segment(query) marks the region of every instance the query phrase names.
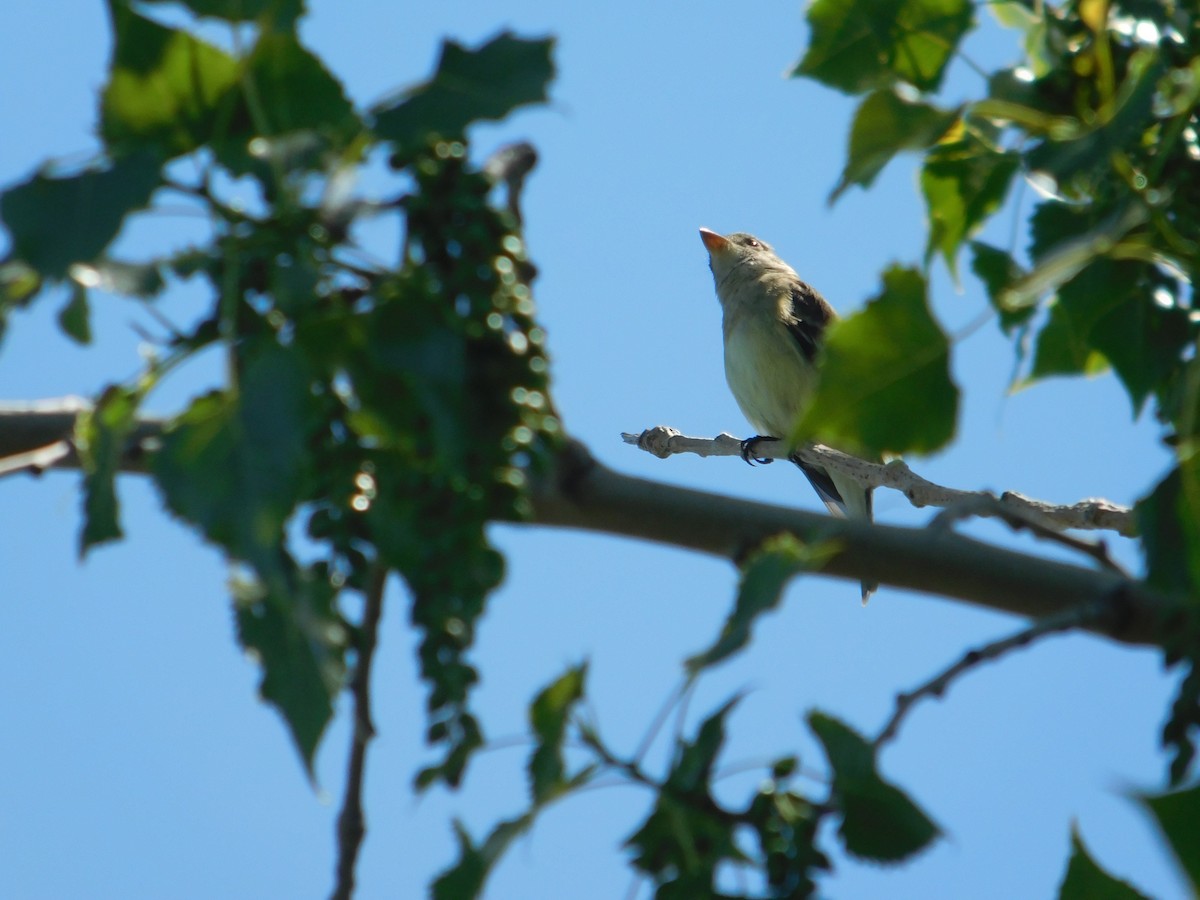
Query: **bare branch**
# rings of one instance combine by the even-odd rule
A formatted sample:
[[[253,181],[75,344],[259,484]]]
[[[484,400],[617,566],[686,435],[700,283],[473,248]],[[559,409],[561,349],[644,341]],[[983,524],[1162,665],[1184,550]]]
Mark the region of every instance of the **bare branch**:
[[[1010,636],[968,651],[956,662],[928,681],[911,691],[897,695],[894,712],[872,743],[876,752],[896,735],[900,726],[917,702],[926,697],[941,697],[956,678],[984,662],[997,660],[1012,650],[1024,647],[1045,636],[1088,625],[1103,617],[1105,611],[1099,604],[1087,604],[1037,621],[1030,626]]]
[[[355,719],[348,762],[347,783],[337,827],[338,851],[335,888],[331,900],[349,900],[354,893],[356,863],[365,831],[365,819],[362,801],[362,788],[368,744],[375,735],[371,711],[370,677],[387,575],[387,569],[376,561],[370,574],[365,593],[364,611],[356,635],[356,662],[350,690],[353,697]]]
[[[1071,529],[1112,531],[1127,537],[1136,535],[1136,527],[1131,509],[1103,499],[1088,499],[1069,505],[1056,505],[1026,497],[1016,492],[1004,492],[998,496],[990,491],[968,491],[941,486],[920,477],[899,459],[884,463],[872,463],[823,445],[812,445],[789,452],[784,442],[761,442],[755,448],[756,458],[785,459],[795,455],[807,462],[848,475],[864,486],[889,488],[901,492],[916,507],[957,507],[975,516],[1017,517],[1024,522],[1054,532]],[[667,426],[656,426],[638,434],[622,433],[623,440],[663,459],[682,452],[705,456],[741,456],[741,440],[725,433],[711,439],[686,436]]]

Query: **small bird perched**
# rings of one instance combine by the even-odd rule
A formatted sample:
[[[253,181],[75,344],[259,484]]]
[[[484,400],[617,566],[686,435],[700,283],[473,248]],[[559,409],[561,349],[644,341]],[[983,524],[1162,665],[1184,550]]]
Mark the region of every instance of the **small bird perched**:
[[[723,315],[725,377],[739,407],[758,435],[743,442],[743,457],[750,462],[757,441],[786,439],[804,411],[817,381],[816,358],[824,330],[837,317],[832,307],[764,242],[742,231],[724,236],[702,227],[699,232],[707,251]],[[870,521],[872,517],[872,492],[847,476],[802,462],[798,457],[792,457],[833,515]],[[865,605],[877,584],[863,581],[862,600]]]

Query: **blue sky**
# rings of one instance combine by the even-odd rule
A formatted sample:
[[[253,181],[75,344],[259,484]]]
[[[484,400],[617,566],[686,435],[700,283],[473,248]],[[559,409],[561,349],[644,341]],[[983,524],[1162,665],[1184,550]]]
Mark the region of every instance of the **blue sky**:
[[[805,480],[787,465],[752,469],[733,459],[656,459],[621,444],[619,433],[663,423],[697,435],[750,432],[723,382],[718,309],[697,227],[751,231],[766,239],[844,313],[871,296],[886,263],[921,258],[924,219],[910,159],[891,166],[870,192],[850,191],[832,211],[824,201],[840,172],[852,101],[785,75],[804,47],[803,11],[798,3],[572,4],[545,2],[412,4],[314,0],[302,33],[363,106],[428,74],[443,36],[474,44],[506,26],[525,36],[556,35],[559,74],[549,105],[474,132],[477,155],[515,138],[534,141],[543,160],[526,190],[527,240],[541,272],[535,291],[553,355],[554,392],[567,428],[606,463],[628,473],[741,497],[819,508]],[[163,512],[151,486],[133,477],[119,483],[128,539],[77,562],[78,476],[62,473],[0,481],[5,608],[0,613],[0,682],[6,686],[0,742],[0,895],[16,897],[319,897],[329,892],[348,725],[344,709],[322,747],[314,793],[276,715],[256,699],[257,669],[236,650],[221,558]],[[888,870],[842,858],[824,886],[829,897],[1050,896],[1063,875],[1073,819],[1099,861],[1159,898],[1185,893],[1127,792],[1161,787],[1165,763],[1156,738],[1174,683],[1153,653],[1074,635],[1053,639],[965,677],[944,700],[920,706],[882,760],[882,770],[920,801],[948,836],[910,865]],[[476,760],[462,792],[414,796],[408,783],[426,755],[405,598],[396,584],[389,593],[374,684],[380,735],[370,757],[360,897],[413,897],[454,856],[450,817],[459,816],[475,834],[521,807],[525,748],[503,740],[522,732],[528,699],[568,664],[591,659],[590,695],[602,728],[616,748],[632,752],[679,677],[681,660],[712,640],[730,604],[737,573],[722,561],[631,541],[529,527],[495,527],[492,537],[508,556],[508,580],[492,599],[474,657],[484,675],[475,703],[497,747]],[[752,650],[704,680],[690,708],[693,719],[745,688],[723,764],[733,770],[792,751],[819,774],[821,754],[800,723],[807,709],[823,708],[870,734],[886,720],[896,692],[914,687],[969,648],[1019,628],[1019,620],[885,587],[864,610],[853,583],[813,577],[792,584],[781,611],[760,621]],[[958,440],[943,454],[909,461],[926,477],[955,487],[1006,489],[1061,503],[1095,495],[1130,504],[1154,483],[1168,464],[1151,421],[1131,422],[1129,403],[1114,378],[1052,382],[1011,395],[1012,350],[992,322],[955,344],[954,373],[964,395]],[[88,158],[109,41],[101,3],[64,0],[51,4],[0,3],[0,185],[26,177],[46,157]],[[592,790],[549,812],[495,873],[489,898],[625,897],[633,880],[619,846],[647,811],[648,796],[631,787]],[[121,299],[95,301],[95,345],[79,349],[56,332],[57,294],[16,317],[0,352],[0,399],[87,394],[136,371],[141,311]],[[933,304],[949,332],[959,334],[986,306],[969,277],[960,290],[936,267]],[[165,215],[127,237],[121,249],[138,257],[195,233],[196,222]],[[167,413],[210,383],[216,369],[202,360],[154,395],[154,408]],[[1014,59],[1017,39],[990,26],[967,49],[986,68]],[[875,501],[880,521],[919,526],[932,515],[885,491]],[[987,523],[966,530],[985,539],[1061,556]],[[980,78],[958,63],[946,90],[952,99],[981,91]],[[189,288],[162,301],[168,315],[193,316],[204,298]],[[729,799],[746,795],[759,775],[735,772],[721,786]],[[1010,243],[1011,212],[998,221],[991,240]],[[1136,567],[1135,549],[1112,539],[1115,554]],[[372,249],[386,256],[395,236],[377,234]],[[363,191],[387,189],[375,176]]]

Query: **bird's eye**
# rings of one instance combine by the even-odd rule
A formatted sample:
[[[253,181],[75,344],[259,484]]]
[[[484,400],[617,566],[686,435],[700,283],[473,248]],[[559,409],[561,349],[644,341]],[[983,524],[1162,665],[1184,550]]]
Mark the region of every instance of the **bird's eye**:
[[[760,248],[761,246],[760,242],[754,239],[749,239],[747,242],[747,246],[754,248]]]

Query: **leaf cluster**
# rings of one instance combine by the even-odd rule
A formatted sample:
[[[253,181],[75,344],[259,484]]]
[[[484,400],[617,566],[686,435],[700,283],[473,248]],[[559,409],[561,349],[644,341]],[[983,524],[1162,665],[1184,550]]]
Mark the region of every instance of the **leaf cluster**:
[[[1026,57],[1016,65],[986,74],[981,98],[951,106],[939,101],[943,76],[957,58],[972,66],[962,47],[975,24],[976,7],[965,0],[890,0],[886,3],[815,1],[808,12],[812,41],[794,73],[848,94],[861,95],[850,131],[846,163],[830,202],[855,185],[866,189],[893,157],[917,151],[929,230],[923,266],[885,272],[883,290],[862,311],[830,330],[822,386],[796,434],[864,453],[930,452],[953,438],[958,394],[949,376],[950,341],[930,314],[924,295],[928,269],[939,258],[957,279],[959,258],[966,248],[1001,330],[1012,338],[1021,388],[1049,377],[1113,373],[1125,388],[1135,417],[1150,405],[1177,464],[1137,505],[1148,582],[1182,598],[1185,622],[1164,623],[1164,634],[1176,635],[1168,661],[1191,670],[1162,736],[1175,757],[1170,776],[1178,784],[1188,773],[1200,711],[1193,682],[1200,651],[1195,623],[1200,613],[1200,474],[1196,462],[1200,402],[1195,281],[1200,271],[1200,57],[1200,16],[1193,4],[1094,0],[1061,3],[1006,2],[989,6],[1001,23],[1017,32]],[[1027,204],[1027,247],[995,246],[977,235],[1002,210],[1019,217]],[[1027,185],[1033,202],[1020,203]]]
[[[503,578],[503,559],[486,539],[485,522],[525,517],[527,476],[557,443],[559,426],[550,408],[544,332],[536,322],[523,243],[514,216],[493,199],[493,180],[470,162],[464,138],[469,125],[544,99],[553,70],[550,40],[527,40],[505,33],[474,49],[448,42],[431,79],[369,109],[356,109],[337,79],[297,36],[300,0],[186,3],[192,13],[252,30],[247,50],[235,53],[153,18],[153,7],[111,0],[113,52],[100,100],[101,156],[77,172],[47,166],[0,195],[0,212],[13,246],[0,268],[0,314],[66,288],[61,326],[77,342],[90,340],[90,305],[122,295],[151,308],[161,291],[183,279],[203,279],[209,300],[189,324],[171,327],[144,372],[105,391],[76,431],[85,477],[81,551],[121,536],[115,480],[141,405],[164,378],[202,352],[215,349],[225,356],[227,380],[178,411],[145,463],[169,509],[228,556],[239,639],[263,666],[262,695],[282,712],[308,770],[354,658],[354,624],[344,610],[344,591],[361,591],[374,564],[403,574],[420,643],[421,672],[429,685],[427,738],[446,752],[419,780],[457,782],[482,735],[467,699],[478,674],[466,658],[488,594]],[[211,226],[207,240],[140,263],[116,259],[107,251],[133,219],[157,215],[163,197],[199,206]],[[405,239],[391,262],[362,261],[353,236],[362,221],[387,216],[401,219]],[[354,185],[378,150],[389,156],[397,195],[383,200],[359,196]],[[235,203],[222,187],[249,178],[261,201]]]

